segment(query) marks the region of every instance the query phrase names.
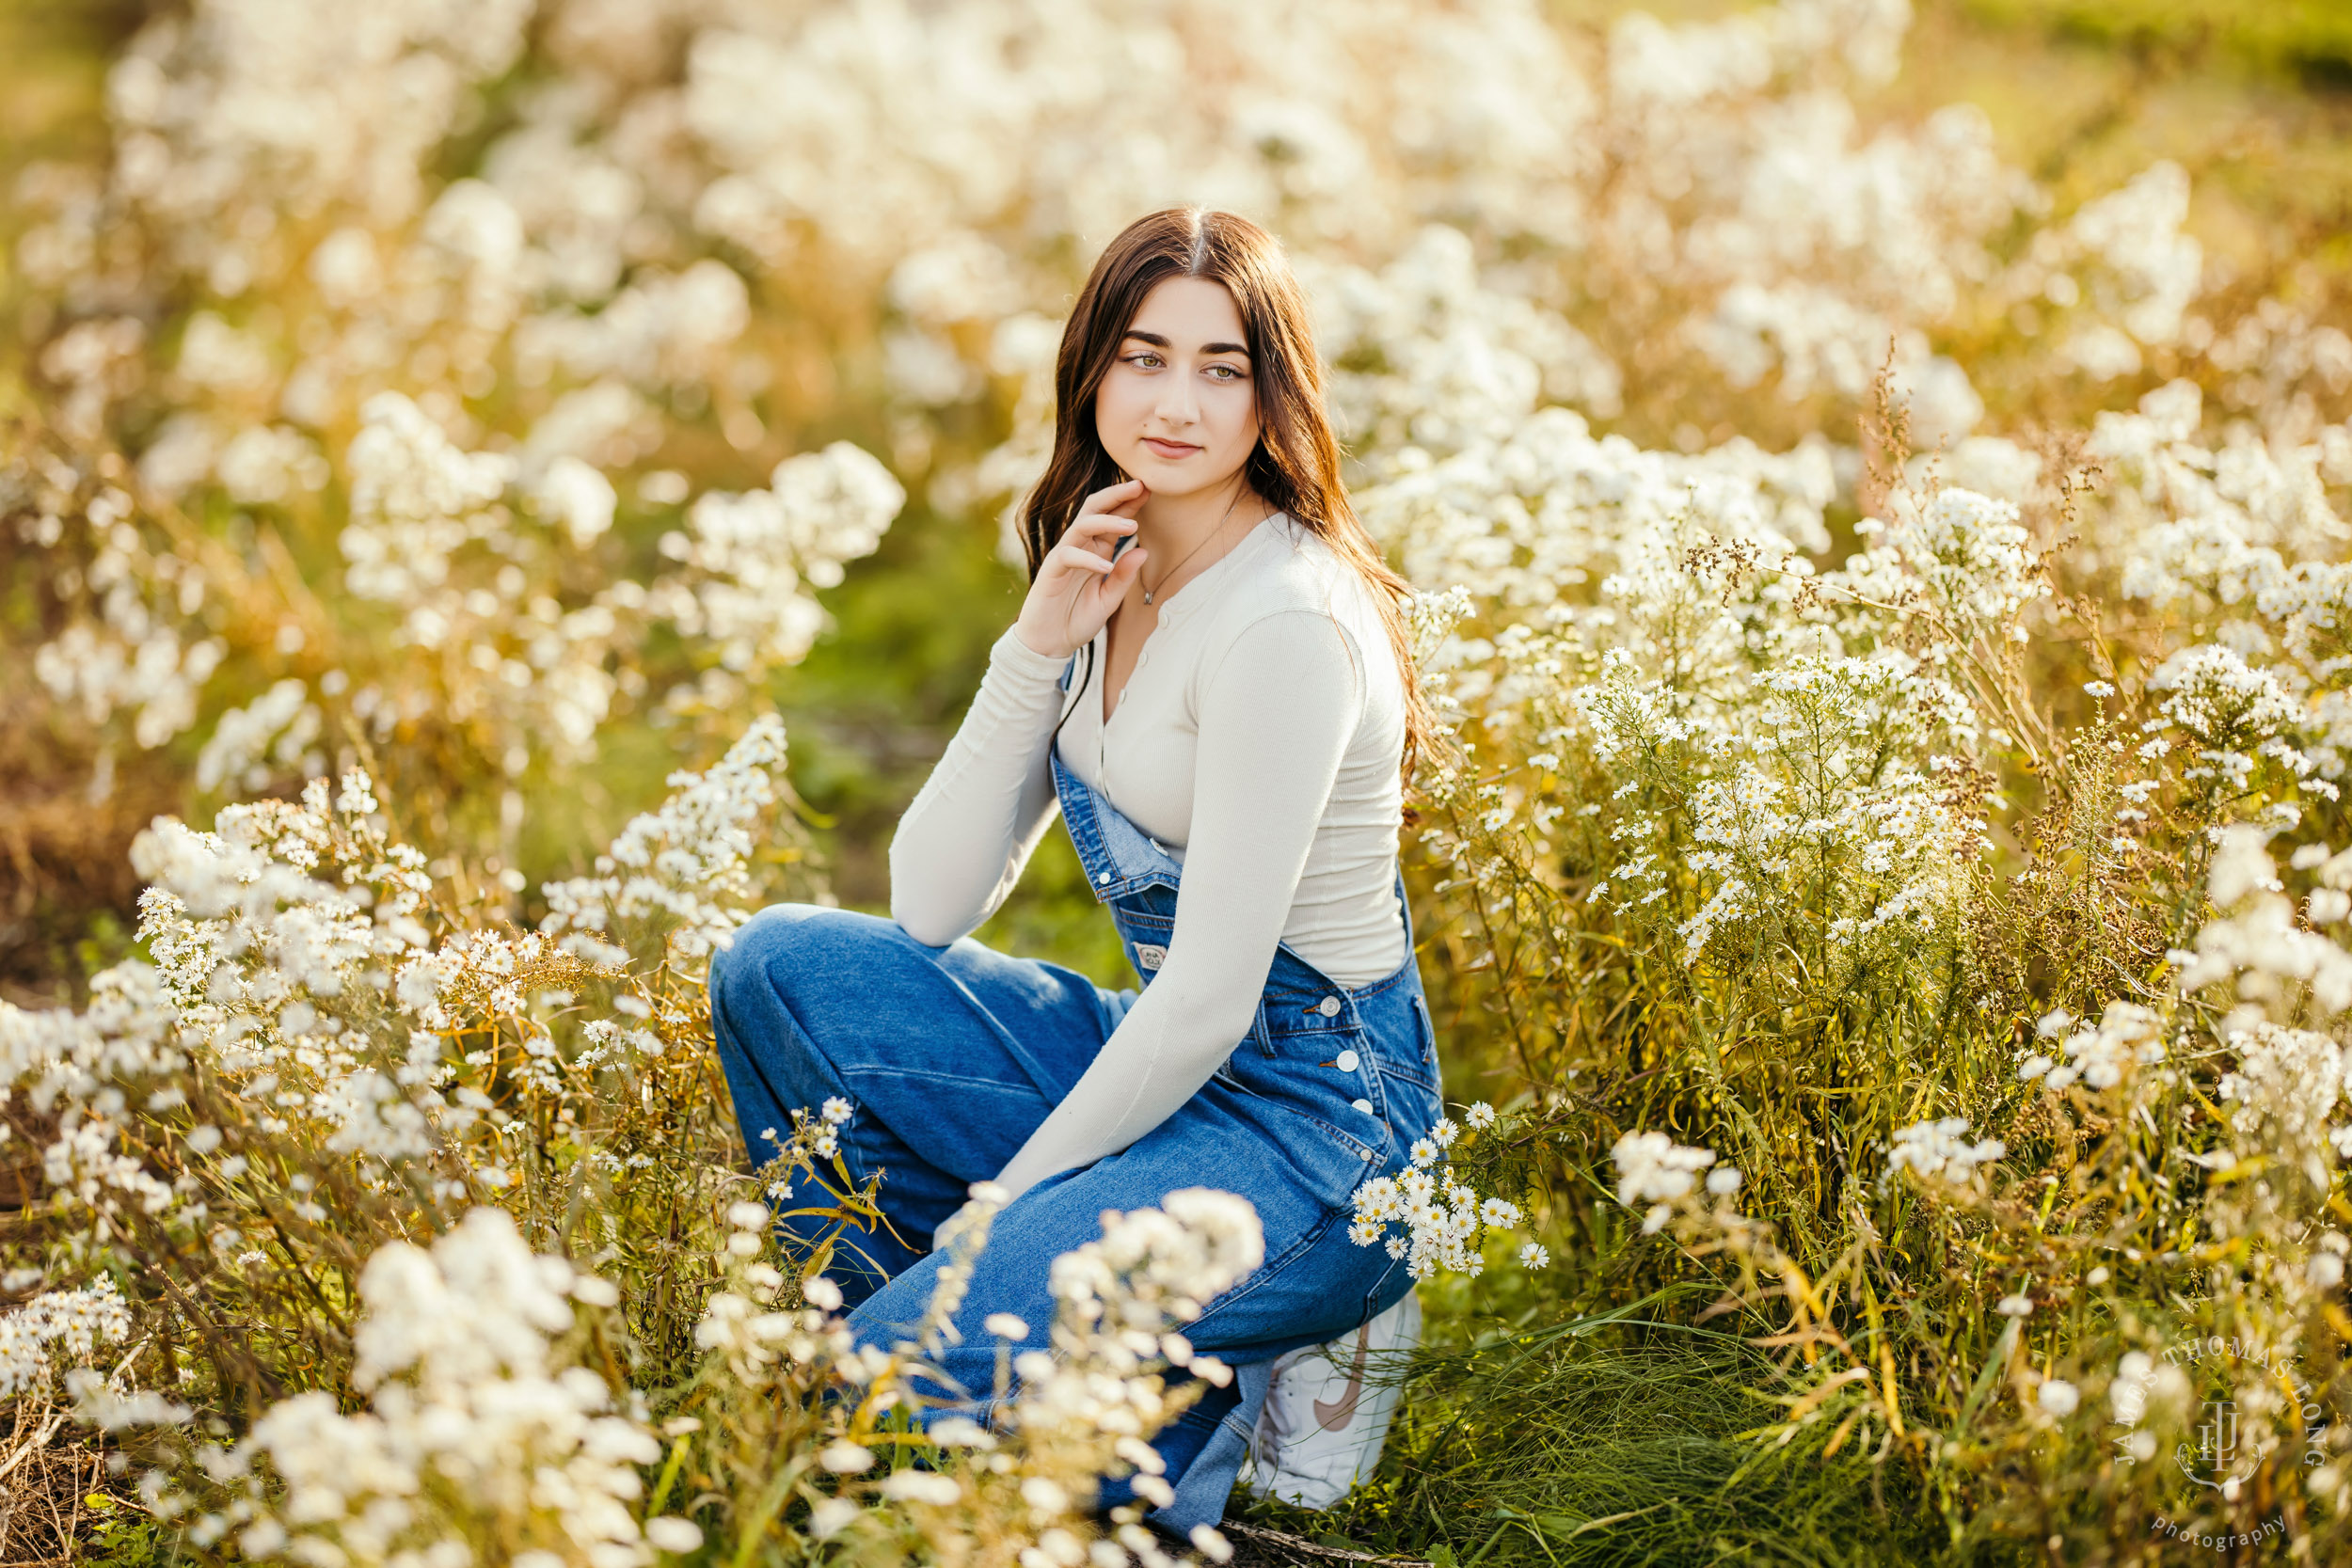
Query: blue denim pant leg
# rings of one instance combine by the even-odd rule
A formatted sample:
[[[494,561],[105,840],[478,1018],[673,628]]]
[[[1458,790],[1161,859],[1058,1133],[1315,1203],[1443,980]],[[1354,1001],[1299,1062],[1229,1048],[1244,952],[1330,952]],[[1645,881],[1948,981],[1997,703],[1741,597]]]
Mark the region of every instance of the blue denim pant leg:
[[[767,909],[748,923],[711,965],[710,996],[718,1049],[743,1135],[756,1161],[772,1151],[763,1133],[788,1134],[794,1107],[814,1111],[830,1096],[847,1097],[857,1108],[842,1137],[845,1164],[860,1182],[882,1171],[881,1205],[895,1231],[860,1227],[845,1233],[830,1273],[853,1306],[927,1254],[932,1230],[966,1200],[971,1183],[994,1177],[1084,1071],[1133,998],[1057,965],[1008,957],[968,938],[941,950],[919,943],[893,921],[837,909],[788,904]],[[813,1243],[830,1223],[803,1216],[782,1222],[803,1243]]]
[[[791,1111],[842,1094],[858,1106],[843,1138],[845,1162],[859,1180],[882,1171],[882,1204],[898,1234],[856,1232],[831,1269],[851,1305],[850,1325],[863,1342],[890,1349],[923,1314],[943,1259],[928,1252],[931,1232],[965,1200],[970,1183],[993,1177],[1082,1074],[1135,998],[1054,965],[1007,957],[967,939],[942,950],[922,945],[887,919],[789,904],[757,915],[712,966],[711,1000],[720,1053],[747,1143],[761,1148],[765,1128],[787,1129]],[[1102,1211],[1157,1207],[1177,1189],[1202,1185],[1239,1193],[1254,1205],[1265,1238],[1264,1264],[1211,1303],[1187,1337],[1238,1370],[1232,1387],[1212,1390],[1154,1440],[1178,1497],[1150,1517],[1180,1531],[1221,1517],[1275,1355],[1344,1334],[1402,1293],[1403,1273],[1379,1247],[1359,1247],[1345,1236],[1349,1191],[1395,1157],[1366,1165],[1359,1138],[1339,1136],[1316,1117],[1343,1117],[1347,1097],[1375,1085],[1333,1079],[1332,1043],[1279,1034],[1237,1053],[1232,1082],[1213,1081],[1160,1127],[1120,1154],[1039,1183],[999,1214],[955,1323],[962,1338],[942,1359],[956,1386],[937,1392],[983,1405],[993,1396],[997,1345],[983,1324],[992,1312],[1011,1312],[1030,1328],[1021,1348],[1044,1348],[1056,1308],[1048,1286],[1053,1259],[1100,1237]],[[812,1242],[822,1222],[786,1221]],[[1104,1500],[1124,1500],[1125,1483],[1110,1482]]]
[[[1120,1153],[1038,1184],[999,1213],[954,1323],[962,1338],[939,1361],[958,1386],[934,1391],[983,1405],[993,1397],[997,1343],[983,1325],[990,1313],[1011,1312],[1029,1327],[1016,1350],[1046,1348],[1056,1307],[1048,1287],[1052,1259],[1100,1237],[1103,1211],[1159,1207],[1174,1190],[1203,1185],[1237,1193],[1252,1202],[1264,1235],[1264,1263],[1213,1301],[1184,1332],[1197,1348],[1242,1368],[1232,1387],[1208,1389],[1195,1407],[1153,1440],[1178,1495],[1174,1505],[1152,1512],[1153,1521],[1182,1532],[1222,1517],[1248,1431],[1263,1396],[1264,1364],[1289,1349],[1326,1341],[1357,1326],[1384,1297],[1393,1299],[1402,1271],[1377,1247],[1359,1247],[1345,1235],[1349,1216],[1336,1160],[1327,1167],[1270,1140],[1238,1110],[1242,1091],[1213,1084],[1144,1138]],[[936,1255],[915,1263],[852,1312],[849,1322],[861,1342],[889,1348],[920,1318],[944,1259]],[[1124,1500],[1124,1483],[1106,1485],[1104,1502]]]

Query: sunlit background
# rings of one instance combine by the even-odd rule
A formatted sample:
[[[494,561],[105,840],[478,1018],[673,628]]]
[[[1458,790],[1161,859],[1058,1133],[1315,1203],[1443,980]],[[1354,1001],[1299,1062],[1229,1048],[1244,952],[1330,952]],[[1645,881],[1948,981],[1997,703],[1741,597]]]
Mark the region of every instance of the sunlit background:
[[[795,781],[843,901],[885,897],[881,849],[974,685],[1016,580],[998,551],[998,515],[1031,468],[1056,322],[1103,241],[1136,213],[1175,198],[1226,203],[1273,225],[1315,280],[1328,348],[1371,366],[1397,337],[1447,357],[1426,420],[1526,372],[1534,400],[1648,446],[1844,446],[1891,328],[1956,433],[2129,408],[2140,391],[2188,369],[2226,395],[2220,407],[2336,414],[2343,367],[2226,402],[2236,362],[2204,353],[2233,309],[2269,295],[2325,321],[2343,286],[2351,23],[2337,7],[2223,0],[1823,6],[1681,46],[1640,16],[1676,24],[1740,14],[1727,6],[11,4],[0,10],[1,398],[13,416],[116,444],[232,565],[163,614],[111,612],[96,583],[70,592],[22,529],[3,538],[13,672],[0,748],[0,975],[36,994],[70,989],[125,942],[129,836],[156,813],[287,787],[348,752],[358,692],[398,690],[451,848],[482,852],[533,884],[603,843],[673,765],[707,760],[738,715],[771,702],[788,719]],[[596,467],[614,489],[610,532],[531,566],[574,608],[610,581],[651,582],[690,496],[761,485],[778,460],[847,438],[906,487],[907,507],[838,580],[785,569],[812,587],[828,628],[793,626],[736,675],[714,637],[636,624],[564,657],[623,676],[550,713],[544,668],[530,686],[457,692],[463,670],[427,672],[403,642],[412,599],[357,590],[339,546],[350,449],[370,397],[415,399],[466,445]],[[2112,281],[2019,300],[2013,267],[2033,231],[2143,176],[2158,186],[2119,237]],[[1057,839],[995,934],[1102,967],[1118,957],[1073,887]],[[1375,472],[1401,429],[1375,389],[1346,399],[1362,466]],[[96,642],[61,657],[84,668],[38,673],[33,652],[76,624]],[[2079,317],[2096,373],[2060,372],[2053,355]],[[217,746],[223,716],[303,682]],[[496,562],[461,562],[449,581],[495,587]]]

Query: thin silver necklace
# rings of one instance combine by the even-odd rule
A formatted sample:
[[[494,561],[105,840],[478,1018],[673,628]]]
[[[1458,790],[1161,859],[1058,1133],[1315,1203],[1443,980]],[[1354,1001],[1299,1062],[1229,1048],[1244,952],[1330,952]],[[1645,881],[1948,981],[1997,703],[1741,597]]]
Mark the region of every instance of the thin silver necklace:
[[[1235,494],[1217,525],[1180,561],[1162,577],[1160,587],[1164,589],[1171,578],[1213,539],[1219,534],[1238,502],[1240,490],[1238,486]],[[1146,585],[1142,594],[1143,603],[1148,606],[1153,605],[1156,590]]]

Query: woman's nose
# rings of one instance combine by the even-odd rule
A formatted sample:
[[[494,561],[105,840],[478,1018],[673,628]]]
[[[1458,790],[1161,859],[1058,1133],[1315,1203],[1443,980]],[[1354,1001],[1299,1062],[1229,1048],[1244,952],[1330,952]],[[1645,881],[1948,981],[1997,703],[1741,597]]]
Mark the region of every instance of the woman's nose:
[[[1184,425],[1194,422],[1198,417],[1198,406],[1188,377],[1177,376],[1164,384],[1156,411],[1162,420],[1172,425]]]

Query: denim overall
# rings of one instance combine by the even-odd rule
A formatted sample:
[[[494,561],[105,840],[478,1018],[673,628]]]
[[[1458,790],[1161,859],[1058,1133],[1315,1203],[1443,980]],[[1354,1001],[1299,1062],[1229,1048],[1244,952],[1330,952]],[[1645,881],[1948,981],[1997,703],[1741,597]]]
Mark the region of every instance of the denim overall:
[[[1015,1349],[1044,1347],[1055,1307],[1047,1287],[1052,1259],[1099,1237],[1101,1212],[1156,1206],[1177,1189],[1202,1185],[1238,1193],[1253,1204],[1264,1233],[1264,1263],[1207,1305],[1186,1337],[1236,1370],[1155,1438],[1176,1497],[1148,1517],[1181,1533],[1222,1517],[1281,1353],[1338,1338],[1399,1300],[1411,1284],[1403,1264],[1347,1237],[1353,1190],[1371,1177],[1402,1171],[1410,1147],[1441,1115],[1433,1030],[1410,946],[1410,916],[1400,871],[1394,885],[1406,924],[1407,955],[1390,975],[1352,990],[1337,985],[1284,944],[1277,949],[1251,1027],[1200,1091],[1127,1149],[1038,1183],[1000,1212],[954,1322],[962,1338],[941,1360],[963,1409],[986,1418],[997,1360],[986,1318],[1009,1311],[1030,1329]],[[853,1306],[848,1322],[862,1342],[888,1348],[923,1314],[942,1257],[921,1246],[976,1180],[993,1178],[1076,1080],[1139,992],[1108,990],[1060,966],[1010,958],[966,938],[941,949],[921,945],[892,921],[838,910],[789,904],[761,911],[712,964],[711,995],[719,1049],[748,1145],[762,1151],[764,1128],[788,1129],[790,1108],[843,1094],[857,1105],[843,1136],[844,1157],[858,1179],[884,1171],[880,1198],[895,1231],[850,1232],[830,1271]],[[1090,887],[1108,907],[1143,986],[1154,978],[1171,941],[1181,864],[1054,756],[1051,765],[1062,814]],[[813,1242],[825,1223],[786,1216],[782,1227]],[[1131,1496],[1123,1481],[1103,1486],[1105,1507]]]

